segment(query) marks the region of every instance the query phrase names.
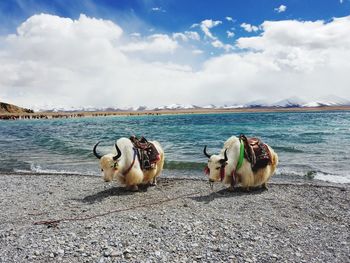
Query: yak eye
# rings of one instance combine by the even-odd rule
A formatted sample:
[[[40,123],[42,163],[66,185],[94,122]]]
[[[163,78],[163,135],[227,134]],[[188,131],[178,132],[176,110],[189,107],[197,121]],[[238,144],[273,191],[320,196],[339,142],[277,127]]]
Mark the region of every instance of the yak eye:
[[[105,170],[101,169],[102,172]]]
[[[222,167],[217,167],[216,170],[218,170]]]

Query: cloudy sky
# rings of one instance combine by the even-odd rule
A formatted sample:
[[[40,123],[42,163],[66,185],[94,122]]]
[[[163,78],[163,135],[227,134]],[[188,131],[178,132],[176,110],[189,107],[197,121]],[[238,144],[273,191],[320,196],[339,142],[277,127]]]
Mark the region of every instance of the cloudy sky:
[[[203,106],[209,104],[224,105],[241,104],[256,100],[276,101],[296,96],[306,100],[312,100],[332,94],[350,100],[350,0],[263,0],[236,0],[205,1],[189,0],[84,0],[2,0],[0,4],[0,100],[27,107],[41,108],[64,107],[123,107],[144,105],[151,107],[172,104],[194,104]]]

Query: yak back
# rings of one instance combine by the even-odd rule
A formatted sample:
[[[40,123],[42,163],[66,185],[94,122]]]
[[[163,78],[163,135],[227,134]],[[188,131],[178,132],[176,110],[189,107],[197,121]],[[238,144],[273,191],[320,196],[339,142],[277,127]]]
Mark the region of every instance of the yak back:
[[[267,165],[271,163],[271,155],[268,146],[264,143],[258,138],[248,138],[244,135],[243,134],[239,136],[240,140],[242,140],[244,144],[244,156],[251,164],[252,169],[253,171],[257,171],[258,169],[266,167]]]
[[[144,170],[152,169],[155,167],[155,163],[159,160],[160,160],[160,155],[153,143],[147,141],[147,139],[142,136],[140,139],[135,136],[131,136],[130,139],[134,146],[134,147],[137,151],[138,158],[139,160],[141,165],[141,169]]]

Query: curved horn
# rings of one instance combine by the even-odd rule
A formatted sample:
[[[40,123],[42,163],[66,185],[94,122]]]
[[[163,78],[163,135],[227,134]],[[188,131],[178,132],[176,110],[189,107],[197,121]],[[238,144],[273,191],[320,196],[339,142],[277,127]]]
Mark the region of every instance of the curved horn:
[[[210,158],[212,156],[208,154],[206,150],[207,146],[205,146],[203,152],[206,157]]]
[[[118,143],[115,143],[115,147],[117,151],[117,155],[115,156],[113,156],[113,160],[115,161],[121,156],[121,152],[117,144]]]
[[[96,150],[97,147],[100,142],[97,142],[93,148],[93,154],[99,159],[101,159],[102,156],[97,153]]]
[[[224,161],[227,162],[228,161],[227,154],[227,149],[225,149],[224,156]]]

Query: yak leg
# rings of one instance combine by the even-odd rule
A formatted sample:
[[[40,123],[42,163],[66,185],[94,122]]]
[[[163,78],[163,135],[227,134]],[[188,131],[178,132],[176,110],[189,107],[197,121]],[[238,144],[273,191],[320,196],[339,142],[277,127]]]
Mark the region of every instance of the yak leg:
[[[150,186],[157,186],[157,180],[156,176],[152,179],[152,183],[151,181]]]

